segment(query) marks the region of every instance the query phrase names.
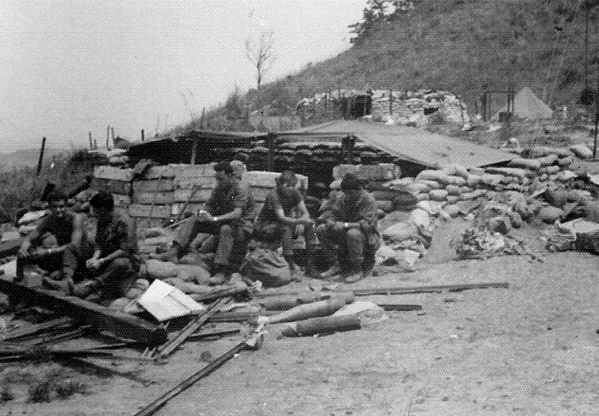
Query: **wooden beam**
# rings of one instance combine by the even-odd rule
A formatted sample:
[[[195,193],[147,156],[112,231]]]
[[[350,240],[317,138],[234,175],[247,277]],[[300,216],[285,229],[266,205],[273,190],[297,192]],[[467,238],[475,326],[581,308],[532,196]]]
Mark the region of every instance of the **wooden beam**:
[[[218,300],[200,315],[197,316],[190,322],[170,340],[158,348],[156,352],[156,357],[165,358],[181,345],[187,338],[195,332],[215,313],[219,311],[221,307],[225,305],[231,298],[223,298]]]
[[[0,277],[0,292],[22,299],[26,299],[29,303],[53,310],[99,329],[104,330],[120,338],[131,339],[145,344],[154,346],[162,344],[167,341],[167,333],[165,328],[142,319],[119,311],[114,311],[100,305],[72,296],[62,296],[53,291],[30,288],[18,283],[13,282],[10,278]]]
[[[505,282],[490,282],[486,283],[468,283],[441,285],[404,286],[390,287],[377,287],[349,290],[342,290],[326,292],[331,294],[352,292],[355,296],[388,295],[441,292],[444,291],[460,291],[474,289],[499,288],[509,288],[509,283]],[[274,290],[269,292],[258,292],[254,294],[255,297],[260,298],[271,296],[297,296],[307,292],[291,291],[278,291]]]

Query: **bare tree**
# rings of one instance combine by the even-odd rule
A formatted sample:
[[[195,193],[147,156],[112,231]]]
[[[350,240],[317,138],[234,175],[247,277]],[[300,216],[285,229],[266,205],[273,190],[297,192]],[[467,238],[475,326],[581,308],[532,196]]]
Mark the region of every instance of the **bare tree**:
[[[257,41],[250,37],[245,40],[246,55],[247,57],[256,69],[257,90],[260,90],[262,81],[266,73],[272,66],[273,61],[275,60],[274,41],[274,33],[271,31],[261,32]]]

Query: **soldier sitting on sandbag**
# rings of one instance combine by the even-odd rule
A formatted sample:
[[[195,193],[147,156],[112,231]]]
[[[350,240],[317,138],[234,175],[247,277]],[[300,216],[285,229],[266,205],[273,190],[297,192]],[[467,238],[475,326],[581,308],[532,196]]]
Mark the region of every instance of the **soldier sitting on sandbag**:
[[[187,220],[179,230],[171,248],[165,253],[150,256],[153,258],[164,261],[171,261],[175,263],[189,251],[191,243],[200,232],[212,235],[204,245],[211,243],[215,246],[214,267],[214,274],[210,280],[210,284],[222,284],[229,280],[231,274],[237,270],[239,266],[232,258],[234,248],[239,248],[246,245],[252,233],[255,213],[255,205],[249,186],[241,181],[241,174],[228,162],[220,162],[214,166],[215,176],[217,184],[204,208]],[[245,247],[242,251],[245,255]],[[202,251],[207,251],[206,247]]]
[[[113,195],[102,190],[89,199],[91,215],[97,218],[97,227],[95,245],[89,248],[85,247],[79,251],[70,245],[64,252],[64,273],[59,280],[44,278],[44,284],[52,289],[59,290],[68,295],[72,295],[83,298],[87,298],[94,294],[93,300],[113,299],[123,297],[135,281],[141,260],[137,242],[135,224],[126,212],[115,209]]]
[[[35,264],[46,272],[53,273],[63,273],[63,254],[68,247],[78,249],[88,243],[83,228],[83,216],[67,210],[66,204],[67,198],[65,194],[57,190],[53,190],[46,196],[46,200],[49,204],[50,212],[41,222],[36,229],[29,234],[23,241],[18,253],[17,264],[18,275],[22,274],[24,264]]]
[[[353,283],[369,275],[374,265],[374,254],[381,244],[380,234],[378,230],[378,218],[376,205],[374,197],[363,188],[362,181],[353,174],[346,174],[341,183],[341,196],[337,198],[331,210],[327,213],[326,222],[318,226],[316,232],[321,245],[324,257],[331,266],[327,271],[322,274],[322,278],[328,278],[343,272],[344,282]],[[342,265],[347,267],[342,270]]]
[[[282,246],[284,257],[288,264],[292,274],[297,273],[298,269],[295,262],[293,240],[294,236],[300,232],[305,238],[307,256],[306,263],[306,275],[313,276],[317,274],[314,265],[313,258],[316,239],[314,228],[315,221],[311,219],[305,204],[303,194],[296,186],[298,181],[294,172],[286,169],[276,180],[276,188],[267,194],[264,205],[257,218],[254,227],[254,238],[260,240],[262,234],[270,234],[273,230]],[[294,212],[298,215],[293,216]]]

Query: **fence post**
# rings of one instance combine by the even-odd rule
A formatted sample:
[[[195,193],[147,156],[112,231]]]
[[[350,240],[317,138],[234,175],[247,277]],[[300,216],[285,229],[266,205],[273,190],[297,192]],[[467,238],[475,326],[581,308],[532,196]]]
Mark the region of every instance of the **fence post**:
[[[36,177],[38,177],[41,171],[42,167],[44,154],[46,142],[46,137],[43,137],[38,162]]]

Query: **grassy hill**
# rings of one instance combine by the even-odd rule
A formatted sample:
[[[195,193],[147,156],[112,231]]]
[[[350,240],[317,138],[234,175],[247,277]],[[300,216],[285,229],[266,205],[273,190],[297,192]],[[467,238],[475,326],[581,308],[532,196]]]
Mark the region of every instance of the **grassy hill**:
[[[516,91],[527,85],[551,106],[577,103],[585,85],[584,52],[586,0],[416,0],[414,9],[408,12],[398,12],[383,21],[375,22],[357,39],[350,49],[328,60],[309,65],[301,71],[266,85],[259,92],[252,90],[244,98],[234,93],[223,107],[212,111],[210,115],[223,125],[223,117],[233,120],[244,107],[238,101],[248,102],[251,110],[271,103],[275,114],[282,115],[291,113],[300,98],[340,88],[365,90],[366,88],[402,90],[431,89],[447,90],[462,97],[472,113],[486,83],[489,88],[504,89],[513,84]],[[597,54],[599,1],[589,0],[589,63]],[[589,64],[587,82],[591,88],[596,85],[597,64]]]

